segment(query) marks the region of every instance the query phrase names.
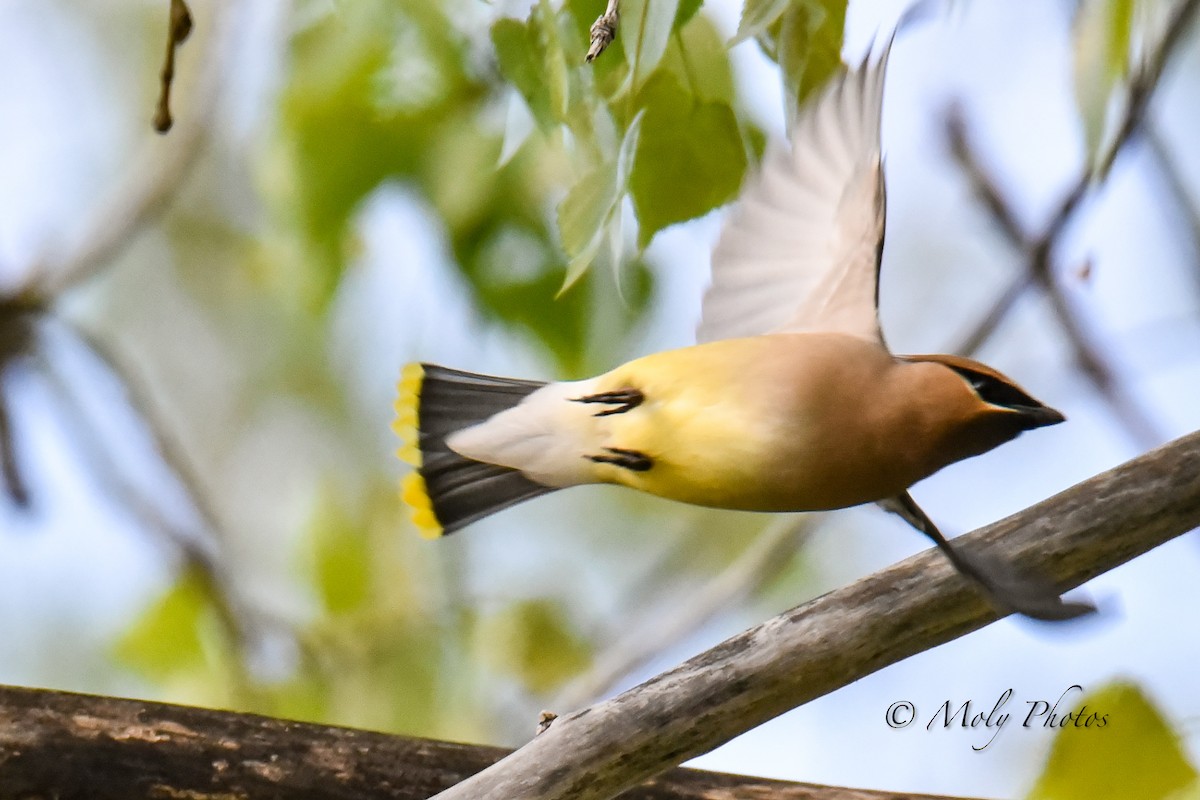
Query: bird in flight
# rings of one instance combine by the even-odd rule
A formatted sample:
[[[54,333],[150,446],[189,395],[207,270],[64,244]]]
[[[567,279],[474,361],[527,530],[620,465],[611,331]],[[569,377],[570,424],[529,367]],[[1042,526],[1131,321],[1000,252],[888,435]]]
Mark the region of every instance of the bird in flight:
[[[415,466],[401,488],[419,530],[431,537],[447,534],[521,501],[571,486],[606,482],[701,506],[764,512],[818,511],[876,502],[929,536],[959,571],[974,581],[996,609],[1040,619],[1068,619],[1094,610],[1090,604],[1064,601],[1049,584],[1016,574],[1005,562],[951,545],[908,493],[909,487],[947,465],[990,450],[1028,430],[1062,422],[1065,418],[989,366],[954,355],[893,355],[883,339],[876,308],[887,210],[879,124],[890,42],[877,57],[838,74],[798,111],[788,147],[771,147],[725,223],[712,257],[712,284],[704,297],[697,345],[648,355],[586,380],[547,383],[481,375],[429,364],[409,364],[401,374],[395,427],[404,442],[399,455]]]

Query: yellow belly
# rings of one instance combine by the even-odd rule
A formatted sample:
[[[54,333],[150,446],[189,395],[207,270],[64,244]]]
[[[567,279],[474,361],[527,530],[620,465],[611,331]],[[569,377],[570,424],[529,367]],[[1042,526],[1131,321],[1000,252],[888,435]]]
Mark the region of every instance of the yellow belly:
[[[634,386],[645,395],[642,404],[628,412],[607,417],[605,446],[639,451],[652,459],[653,467],[641,473],[610,465],[598,465],[597,478],[684,502],[735,509],[769,511],[813,510],[846,506],[879,499],[907,488],[908,474],[879,458],[879,445],[869,434],[852,441],[841,432],[849,423],[869,426],[871,399],[860,390],[872,373],[886,370],[893,362],[882,348],[847,337],[792,334],[723,341],[652,355],[629,363],[601,377],[598,392]]]

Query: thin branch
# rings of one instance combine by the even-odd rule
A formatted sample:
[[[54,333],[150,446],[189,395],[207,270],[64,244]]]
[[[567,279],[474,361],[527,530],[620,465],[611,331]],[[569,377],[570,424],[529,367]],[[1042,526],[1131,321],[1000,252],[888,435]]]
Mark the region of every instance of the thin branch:
[[[234,31],[235,0],[212,0],[209,10],[210,34],[202,38],[201,69],[192,98],[192,108],[168,140],[151,139],[139,157],[140,165],[122,170],[120,183],[109,193],[105,193],[74,231],[66,236],[67,243],[62,252],[50,255],[32,266],[23,287],[14,292],[23,302],[45,304],[90,278],[110,263],[134,241],[137,234],[162,216],[185,183],[207,140],[220,93]]]
[[[586,63],[590,63],[602,53],[615,39],[619,26],[619,0],[608,0],[605,12],[593,23],[590,29],[590,44],[585,59]]]
[[[30,505],[31,498],[18,455],[10,411],[11,395],[5,391],[17,366],[27,359],[31,351],[33,338],[32,331],[35,312],[31,309],[0,303],[0,489],[15,508],[27,509]]]
[[[1200,254],[1200,204],[1183,181],[1176,159],[1169,146],[1156,126],[1152,124],[1146,124],[1143,135],[1158,167],[1158,172],[1164,185],[1175,200],[1175,204],[1186,221],[1191,237],[1190,246],[1194,253]]]
[[[1001,230],[1014,247],[1024,252],[1028,260],[1025,272],[1018,277],[979,326],[955,350],[963,353],[976,351],[999,326],[1028,286],[1036,285],[1045,294],[1073,352],[1076,364],[1133,438],[1143,448],[1155,446],[1163,441],[1163,436],[1157,425],[1135,397],[1126,389],[1082,310],[1066,294],[1052,273],[1052,255],[1065,224],[1089,185],[1086,181],[1076,184],[1042,235],[1034,240],[1022,233],[1011,205],[1000,190],[998,183],[975,154],[959,109],[952,107],[947,126],[952,150],[985,206],[991,210]]]
[[[175,71],[175,61],[177,50],[190,35],[193,25],[191,14],[184,0],[170,0],[167,41],[163,67],[160,76],[161,86],[153,121],[154,130],[163,134],[167,133],[174,124],[170,107],[170,97]]]
[[[62,800],[127,800],[263,798],[317,800],[422,800],[490,766],[509,752],[504,750],[272,719],[252,715],[0,685],[0,800],[52,797]],[[785,800],[940,800],[931,796],[847,789],[681,769],[670,772],[622,795],[622,800],[716,800],[731,798]]]
[[[978,198],[991,214],[1002,232],[1009,241],[1024,248],[1033,238],[1025,229],[1001,191],[998,184],[975,156],[969,140],[965,111],[960,102],[953,102],[946,112],[945,126],[950,153],[967,176],[970,186]]]
[[[60,418],[70,429],[71,438],[90,467],[90,474],[148,533],[159,536],[179,550],[187,564],[196,570],[208,589],[215,609],[231,636],[231,643],[237,648],[244,649],[253,643],[253,633],[238,602],[234,599],[227,573],[218,556],[214,527],[203,531],[193,531],[178,524],[170,518],[131,481],[98,432],[94,416],[88,409],[75,384],[46,353],[43,347],[33,351],[33,363],[60,405]],[[161,427],[142,415],[150,410],[136,406],[138,395],[130,389],[125,373],[117,371],[110,376],[124,392],[123,401],[161,447],[163,437]],[[180,480],[197,512],[203,514],[204,505],[196,499],[195,488]],[[107,368],[112,368],[102,355],[96,354]],[[174,472],[175,465],[165,463],[166,468]]]
[[[545,732],[492,767],[436,796],[443,800],[606,800],[670,767],[708,751],[774,717],[915,654],[960,637],[997,620],[999,615],[939,553],[930,550],[816,599],[753,628],[611,700],[558,718]],[[967,551],[985,549],[1023,571],[1038,572],[1064,592],[1200,525],[1200,433],[1195,433],[1091,479],[1004,520],[956,540]]]
[[[156,410],[149,391],[141,383],[132,369],[121,361],[112,350],[91,333],[77,326],[63,322],[66,329],[80,341],[90,356],[94,358],[121,388],[123,401],[138,417],[150,434],[155,453],[162,464],[182,486],[191,504],[200,517],[211,538],[219,540],[222,526],[212,503],[185,451]]]
[[[1017,303],[1034,284],[1032,277],[1026,272],[1015,278],[1004,292],[997,298],[992,307],[978,322],[953,351],[958,354],[967,357],[974,357],[992,337],[1000,326],[1008,317]]]
[[[555,708],[576,708],[601,696],[610,690],[617,681],[642,667],[657,655],[686,638],[760,588],[775,575],[812,529],[814,521],[807,516],[780,518],[761,533],[741,555],[697,591],[690,592],[682,602],[673,605],[673,614],[667,619],[645,618],[606,649],[591,670],[573,681],[555,697],[551,704]]]

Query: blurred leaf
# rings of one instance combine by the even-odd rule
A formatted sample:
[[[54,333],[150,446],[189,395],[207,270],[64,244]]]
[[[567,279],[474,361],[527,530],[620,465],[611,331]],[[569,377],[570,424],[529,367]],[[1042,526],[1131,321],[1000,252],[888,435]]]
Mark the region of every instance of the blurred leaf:
[[[704,15],[700,15],[684,26],[672,38],[661,64],[662,69],[670,71],[682,86],[687,86],[694,95],[704,100],[719,101],[732,105],[734,98],[734,87],[728,51],[717,27]]]
[[[632,74],[632,91],[636,92],[656,69],[664,53],[675,22],[680,0],[626,0],[621,9],[622,29],[620,36]]]
[[[1028,800],[1165,800],[1197,781],[1197,773],[1185,757],[1177,736],[1138,687],[1124,682],[1113,684],[1070,703],[1070,708],[1057,709],[1059,717],[1077,709],[1085,721],[1092,713],[1105,721],[1102,728],[1097,720],[1089,727],[1065,725],[1056,737],[1045,768]],[[1037,724],[1044,717],[1035,717],[1032,724]]]
[[[370,595],[371,561],[367,538],[359,523],[342,509],[331,491],[326,491],[310,525],[310,533],[315,583],[324,608],[331,614],[345,614],[361,607]]]
[[[425,152],[441,136],[443,123],[482,97],[483,88],[467,75],[464,46],[435,0],[418,0],[402,4],[366,0],[346,6],[293,40],[291,81],[284,94],[281,122],[287,141],[287,151],[294,176],[279,188],[278,199],[294,213],[305,240],[306,273],[289,277],[288,288],[299,293],[306,305],[322,308],[335,288],[347,261],[347,228],[360,202],[385,179],[419,169]]]
[[[544,201],[566,172],[562,145],[547,137],[505,154],[511,157],[498,169],[502,138],[492,122],[495,97],[504,87],[484,83],[440,0],[414,0],[400,4],[363,0],[319,21],[293,40],[293,78],[285,93],[281,122],[291,174],[276,186],[278,199],[302,237],[304,274],[286,277],[286,285],[321,305],[330,296],[346,264],[356,212],[364,199],[385,182],[404,182],[429,202],[478,306],[491,317],[525,330],[550,350],[565,372],[578,371],[587,351],[595,297],[588,288],[551,302],[562,284],[568,261],[561,252]],[[570,125],[572,145],[595,165],[613,160],[621,137],[604,103],[582,90],[588,79],[582,64],[583,43],[566,40],[574,23],[570,13],[556,14],[546,1],[538,2],[527,21],[499,20],[490,32],[501,67],[543,125],[549,120]],[[578,48],[580,66],[568,69],[565,57]],[[416,76],[415,86],[407,87],[405,76]],[[625,310],[630,319],[642,309]]]
[[[764,32],[782,17],[792,0],[745,0],[737,32],[729,44],[733,46]]]
[[[604,164],[594,168],[582,176],[570,190],[558,208],[558,221],[564,246],[569,256],[574,257],[586,250],[600,231],[618,199],[616,164]]]
[[[532,25],[512,18],[501,18],[491,27],[491,37],[501,74],[517,88],[540,126],[546,131],[557,122],[551,112],[549,90],[546,80],[545,58],[538,41],[538,36]]]
[[[643,249],[658,231],[672,224],[700,216],[733,199],[739,188],[748,162],[732,109],[725,103],[699,101],[682,89],[673,75],[661,71],[649,81],[639,96],[639,105],[646,110],[633,164],[630,187],[640,226],[638,242]]]
[[[198,570],[190,569],[184,571],[169,590],[146,610],[115,645],[115,657],[145,678],[161,683],[178,674],[205,670],[207,664],[201,634],[202,620],[212,612],[207,580]]]
[[[787,120],[794,119],[798,108],[813,90],[825,84],[842,65],[841,52],[847,0],[796,0],[782,17],[777,46],[777,54],[784,82]]]
[[[619,231],[620,205],[626,190],[642,118],[640,113],[627,131],[616,158],[589,171],[572,188],[559,207],[558,221],[564,247],[571,259],[560,294],[571,286],[586,270],[601,247],[608,243],[610,250],[617,250],[621,244]],[[620,252],[612,252],[615,264]],[[606,230],[612,235],[606,237]]]
[[[482,622],[480,632],[483,654],[494,667],[520,680],[532,692],[539,694],[551,692],[586,668],[591,660],[590,645],[573,630],[559,605],[543,598],[516,602]]]
[[[1084,0],[1077,5],[1074,23],[1074,79],[1076,100],[1085,135],[1085,141],[1089,157],[1095,156],[1104,137],[1113,91],[1128,73],[1135,4],[1136,0]]]
[[[672,28],[673,31],[677,31],[689,23],[701,8],[703,0],[679,0],[678,7]]]
[[[544,52],[544,68],[547,78],[551,111],[557,119],[562,120],[566,118],[571,101],[570,82],[560,31],[559,18],[550,0],[540,0],[531,13],[531,20],[537,20],[539,40]]]

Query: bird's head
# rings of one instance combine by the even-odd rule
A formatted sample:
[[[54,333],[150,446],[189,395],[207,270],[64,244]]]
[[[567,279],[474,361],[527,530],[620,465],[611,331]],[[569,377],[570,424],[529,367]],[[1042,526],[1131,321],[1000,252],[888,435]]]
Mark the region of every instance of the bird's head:
[[[963,357],[947,355],[904,356],[902,360],[920,366],[927,400],[936,405],[941,422],[943,451],[952,461],[980,454],[1014,438],[1022,432],[1063,422],[1066,418],[1062,413],[1038,401],[1008,377],[986,365]]]

